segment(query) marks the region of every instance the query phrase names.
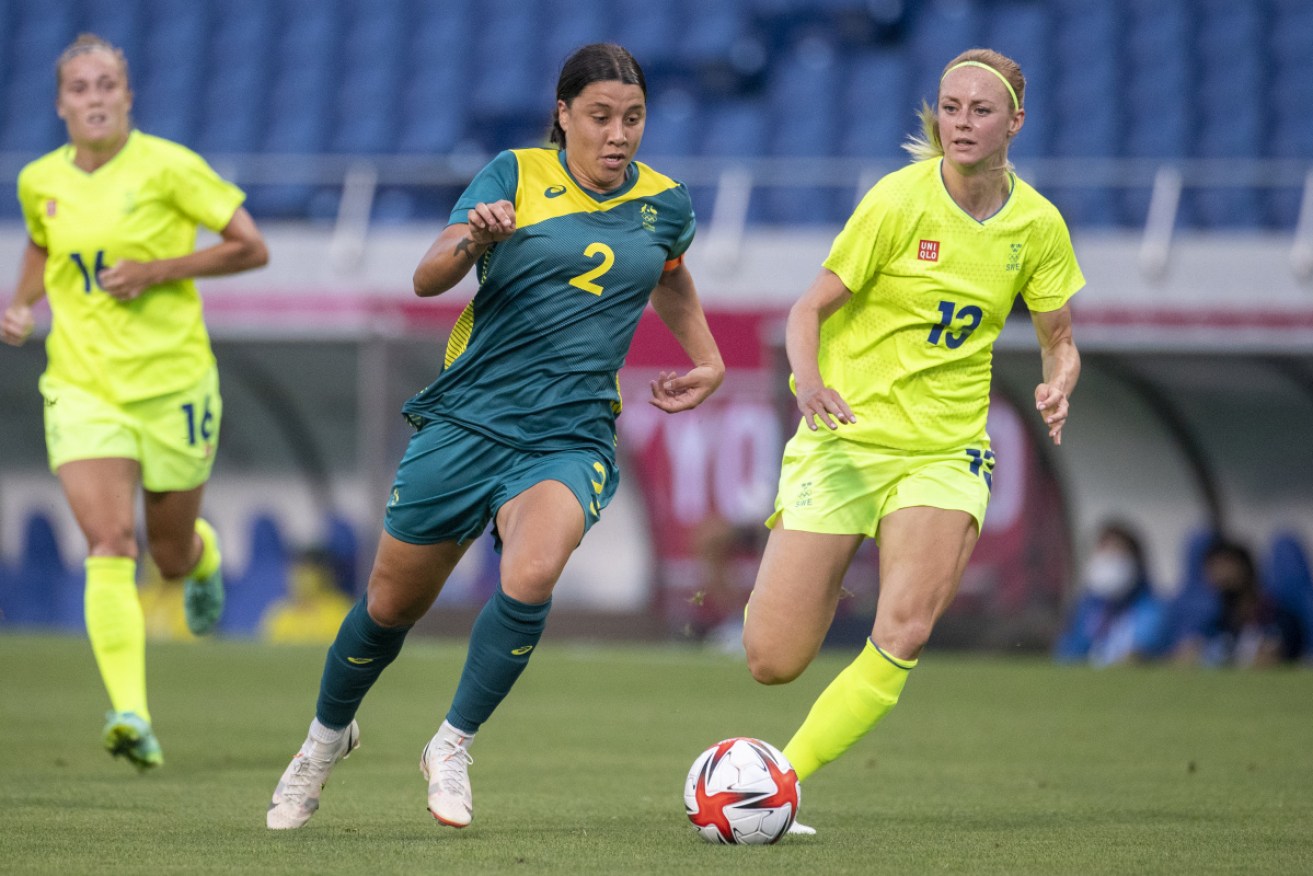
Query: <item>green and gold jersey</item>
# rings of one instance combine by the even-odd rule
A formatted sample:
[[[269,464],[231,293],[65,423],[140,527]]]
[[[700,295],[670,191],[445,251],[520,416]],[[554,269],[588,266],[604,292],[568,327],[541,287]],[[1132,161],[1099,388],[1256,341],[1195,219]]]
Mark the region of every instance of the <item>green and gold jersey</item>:
[[[1009,199],[996,214],[981,222],[963,211],[950,196],[941,177],[940,158],[919,162],[883,177],[865,196],[837,238],[825,263],[854,295],[821,328],[819,361],[822,378],[850,404],[858,422],[839,428],[847,439],[903,450],[936,450],[967,446],[984,435],[989,399],[993,346],[1018,294],[1033,312],[1057,310],[1084,284],[1064,221],[1054,206],[1014,174]]]
[[[194,282],[190,279],[153,286],[133,301],[121,302],[100,289],[96,274],[121,260],[148,261],[180,257],[194,250],[198,224],[220,232],[244,200],[242,190],[220,178],[198,154],[170,141],[133,130],[118,155],[90,174],[73,164],[75,148],[68,144],[26,165],[18,179],[18,195],[30,238],[47,252],[44,282],[54,321],[47,342],[47,374],[119,403],[161,395],[195,383],[214,362],[202,316],[202,303]]]
[[[580,187],[568,170],[563,151],[539,148],[503,151],[475,177],[452,211],[450,223],[464,223],[473,206],[505,199],[515,204],[516,232],[491,248],[477,262],[479,289],[450,334],[442,373],[430,386],[407,402],[402,410],[414,424],[440,416],[517,448],[540,451],[590,447],[610,453],[614,446],[614,420],[621,407],[617,379],[641,315],[667,264],[684,254],[694,236],[695,218],[686,187],[638,162],[631,163],[625,182],[616,191],[601,195]]]

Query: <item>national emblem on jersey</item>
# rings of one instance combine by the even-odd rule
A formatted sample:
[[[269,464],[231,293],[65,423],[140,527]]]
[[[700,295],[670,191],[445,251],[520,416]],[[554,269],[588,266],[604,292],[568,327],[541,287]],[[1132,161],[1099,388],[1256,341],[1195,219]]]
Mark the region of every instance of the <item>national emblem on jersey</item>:
[[[581,187],[568,172],[563,154],[551,148],[504,151],[482,170],[458,201],[449,221],[462,224],[473,205],[505,199],[515,204],[516,233],[492,247],[478,261],[480,288],[449,336],[442,375],[403,408],[412,421],[437,417],[451,420],[513,446],[534,450],[597,447],[610,456],[614,446],[614,418],[621,408],[617,377],[640,317],[668,262],[684,254],[694,236],[695,220],[687,190],[681,184],[638,162],[631,163],[625,183],[613,193],[599,194]]]

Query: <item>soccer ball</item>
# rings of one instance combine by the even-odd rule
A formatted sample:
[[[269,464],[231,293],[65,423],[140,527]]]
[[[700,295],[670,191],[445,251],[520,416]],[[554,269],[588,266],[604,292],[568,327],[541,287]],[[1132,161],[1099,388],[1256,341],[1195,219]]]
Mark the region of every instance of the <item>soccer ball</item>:
[[[782,753],[767,743],[754,738],[741,737],[723,740],[704,751],[694,762],[686,779],[684,797],[687,816],[700,837],[710,843],[729,844],[771,844],[783,837],[793,823],[799,807],[801,792],[796,773]]]

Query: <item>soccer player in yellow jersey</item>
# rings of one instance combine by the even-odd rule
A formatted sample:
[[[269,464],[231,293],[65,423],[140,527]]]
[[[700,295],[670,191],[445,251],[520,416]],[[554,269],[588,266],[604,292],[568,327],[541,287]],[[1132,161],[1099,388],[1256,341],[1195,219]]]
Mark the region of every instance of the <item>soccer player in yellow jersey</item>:
[[[24,342],[33,329],[32,305],[47,294],[53,319],[47,342],[47,367],[41,379],[48,458],[87,542],[85,616],[90,642],[113,707],[103,734],[106,748],[143,769],[163,763],[146,700],[144,622],[136,588],[135,497],[143,487],[147,541],[151,555],[165,578],[184,578],[188,625],[197,635],[210,631],[221,614],[223,598],[219,550],[212,527],[197,516],[217,445],[221,411],[217,371],[193,277],[235,273],[265,264],[268,255],[260,232],[242,204],[245,195],[185,147],[133,130],[128,66],[120,49],[94,35],[82,35],[62,53],[56,64],[58,116],[66,123],[70,143],[28,164],[19,175],[18,192],[29,235],[14,296],[0,320],[0,339],[15,346]],[[196,251],[198,224],[219,232],[222,241]]]
[[[907,146],[917,161],[881,179],[864,198],[836,240],[819,276],[791,309],[786,327],[786,346],[802,421],[786,448],[770,533],[746,617],[744,640],[750,672],[762,684],[786,683],[798,677],[817,654],[835,613],[842,579],[863,538],[878,539],[880,589],[871,637],[860,655],[824,690],[784,752],[803,780],[847,750],[893,707],[936,622],[953,599],[983,523],[995,460],[986,431],[993,345],[1018,294],[1030,310],[1041,350],[1042,376],[1033,398],[1053,443],[1059,444],[1080,368],[1067,300],[1084,284],[1064,221],[1051,204],[1015,175],[1007,158],[1009,144],[1023,126],[1025,81],[1016,62],[992,50],[974,49],[955,58],[942,73],[936,107],[923,106],[924,135]]]

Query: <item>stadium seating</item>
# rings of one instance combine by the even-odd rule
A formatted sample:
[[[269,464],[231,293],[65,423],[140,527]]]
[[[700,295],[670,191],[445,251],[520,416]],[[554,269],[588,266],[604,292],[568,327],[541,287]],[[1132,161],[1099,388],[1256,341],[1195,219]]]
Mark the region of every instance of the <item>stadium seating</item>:
[[[253,635],[257,631],[262,616],[269,604],[286,596],[291,558],[288,547],[276,519],[271,515],[259,514],[250,522],[249,557],[245,570],[239,575],[225,575],[226,593],[226,605],[220,628],[224,634]]]
[[[216,5],[177,0],[0,1],[0,151],[33,155],[59,145],[63,128],[50,109],[55,91],[50,64],[78,31],[97,31],[124,47],[133,68],[136,118],[143,129],[193,145],[208,155],[265,153],[424,154],[496,150],[540,142],[551,112],[553,74],[568,51],[588,41],[617,38],[633,50],[648,72],[653,111],[649,154],[654,156],[783,157],[865,156],[896,160],[920,99],[931,96],[944,63],[964,47],[989,44],[1019,59],[1029,78],[1027,130],[1013,150],[1017,161],[1048,156],[1147,159],[1313,158],[1313,115],[1296,110],[1313,99],[1313,5],[1303,0],[1053,0],[908,0],[884,3],[859,0],[728,0],[724,3],[564,0],[525,4],[512,0],[448,0],[239,0]],[[1181,224],[1207,228],[1292,228],[1301,193],[1291,186],[1277,190],[1236,187],[1184,192]],[[1144,221],[1148,192],[1071,187],[1054,195],[1075,225],[1133,225]],[[763,222],[839,221],[851,205],[849,194],[779,188],[754,199],[750,219]],[[251,208],[260,217],[295,218],[333,211],[337,198],[301,184],[252,191]],[[423,208],[414,192],[399,191],[377,201],[380,218],[404,222]],[[15,205],[5,202],[2,215],[17,217]]]
[[[51,518],[43,511],[36,510],[29,513],[24,525],[21,553],[0,586],[0,609],[4,623],[13,625],[55,627],[65,625],[67,611],[61,611],[69,601],[63,592],[67,589],[74,590],[77,600],[77,625],[81,625],[81,568],[73,569],[65,564]]]

